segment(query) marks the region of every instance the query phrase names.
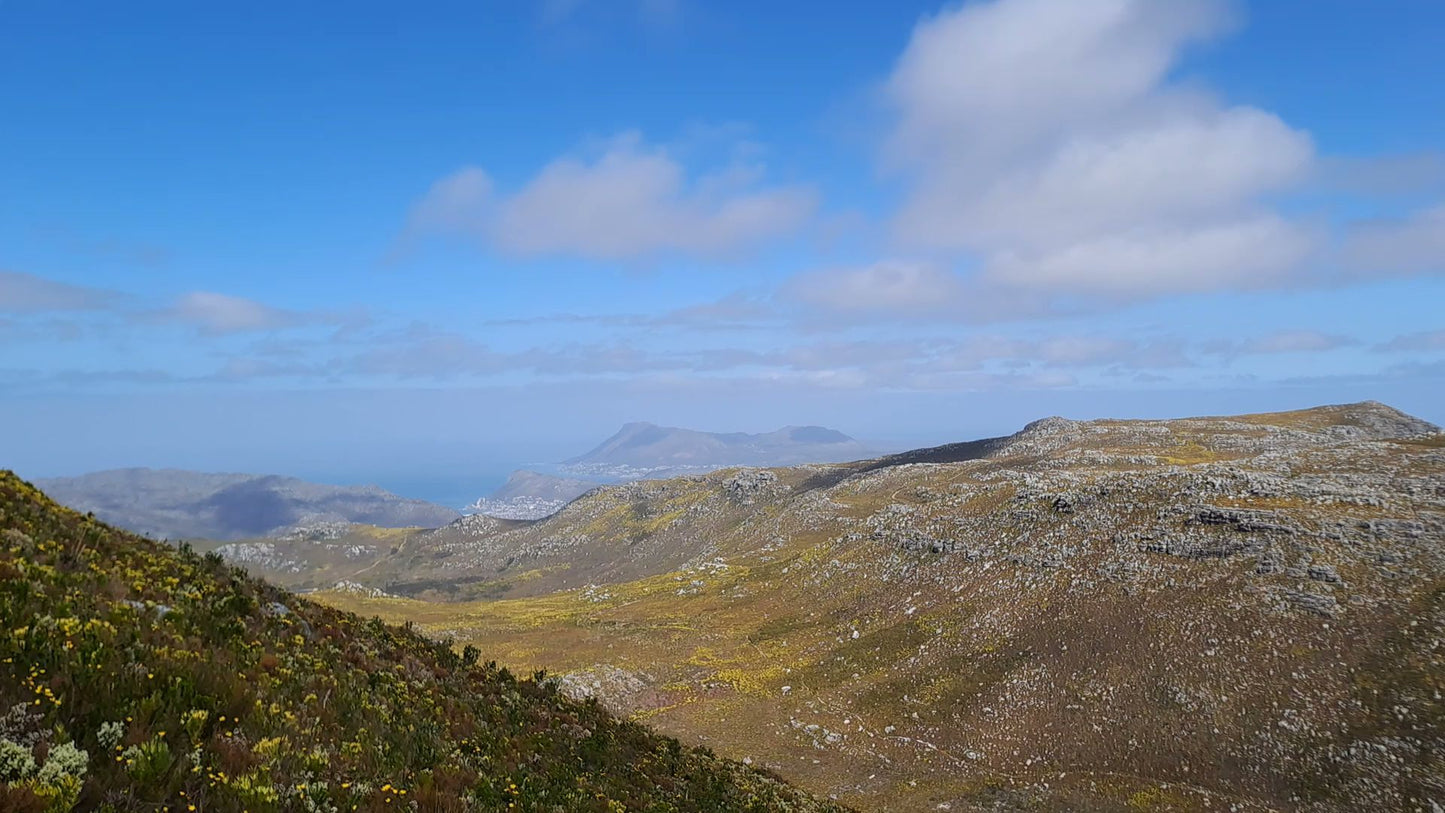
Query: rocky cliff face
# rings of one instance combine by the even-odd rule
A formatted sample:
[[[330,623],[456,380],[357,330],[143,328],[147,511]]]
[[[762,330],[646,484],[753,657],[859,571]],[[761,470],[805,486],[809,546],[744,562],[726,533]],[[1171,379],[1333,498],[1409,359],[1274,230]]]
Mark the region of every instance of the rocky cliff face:
[[[1445,791],[1445,440],[1435,427],[1373,403],[1278,414],[1168,421],[1040,421],[1011,437],[844,465],[744,471],[604,488],[535,526],[444,529],[414,538],[406,559],[376,569],[389,592],[435,599],[484,593],[499,600],[454,604],[338,597],[342,601],[478,645],[502,660],[578,673],[571,685],[674,733],[757,762],[863,808],[919,810],[1042,806],[1087,809],[1428,809]]]

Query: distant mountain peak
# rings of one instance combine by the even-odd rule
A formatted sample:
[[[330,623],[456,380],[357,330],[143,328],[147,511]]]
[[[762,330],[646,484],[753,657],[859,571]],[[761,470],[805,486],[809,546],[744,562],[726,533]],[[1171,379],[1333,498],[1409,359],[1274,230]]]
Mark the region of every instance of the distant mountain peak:
[[[829,444],[836,443],[848,443],[855,442],[853,438],[839,431],[825,427],[813,425],[785,427],[782,431],[787,432],[793,441],[801,443]]]
[[[620,431],[634,431],[639,429],[654,428],[665,428],[655,423],[647,421],[630,421],[623,424]]]
[[[739,465],[789,465],[812,462],[834,462],[866,456],[867,451],[858,441],[839,431],[817,425],[787,426],[773,432],[754,434],[742,432],[719,433],[663,426],[649,422],[626,422],[616,433],[585,454],[565,461],[564,465],[577,467],[621,466],[639,469],[703,469]]]

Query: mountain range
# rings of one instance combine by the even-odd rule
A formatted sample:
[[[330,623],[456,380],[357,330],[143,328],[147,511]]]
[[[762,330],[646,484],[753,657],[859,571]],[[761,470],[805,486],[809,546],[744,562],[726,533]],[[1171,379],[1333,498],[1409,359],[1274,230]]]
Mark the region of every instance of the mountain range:
[[[475,515],[432,531],[410,532],[366,562],[342,589],[315,593],[318,600],[478,648],[517,669],[552,669],[564,691],[781,775],[809,790],[864,810],[1429,810],[1445,789],[1445,513],[1445,438],[1436,427],[1374,402],[1279,413],[1157,421],[1043,419],[1014,434],[850,463],[723,471],[600,487],[540,523],[512,523]]]
[[[470,511],[511,519],[539,519],[555,512],[572,500],[602,484],[703,473],[733,466],[776,466],[847,461],[876,454],[860,442],[836,430],[818,426],[791,426],[767,433],[714,433],[642,422],[625,423],[619,431],[588,452],[555,465],[556,474],[527,470],[516,471],[501,488],[469,507]]]
[[[316,536],[315,529],[332,540],[346,535],[345,526],[356,524],[383,528],[434,527],[455,520],[462,512],[426,501],[403,497],[374,486],[335,486],[275,475],[212,473],[174,469],[129,468],[96,472],[74,477],[39,479],[37,484],[60,503],[134,532],[161,538],[230,542],[273,537]],[[466,509],[508,519],[537,519],[551,514],[575,498],[604,483],[708,471],[731,465],[785,465],[798,462],[829,462],[866,456],[866,448],[846,435],[823,427],[789,427],[765,434],[710,433],[631,422],[590,452],[559,465],[558,474],[516,470],[499,489]],[[253,556],[243,548],[234,548],[238,556]],[[376,535],[361,532],[367,545]]]
[[[818,426],[792,426],[766,433],[713,433],[641,422],[627,423],[615,434],[585,454],[565,461],[564,465],[576,471],[607,471],[617,468],[652,472],[678,470],[703,470],[742,465],[776,466],[846,460],[866,456],[868,450],[856,440],[838,431]]]
[[[79,511],[92,513],[109,523],[156,538],[227,540],[283,534],[298,528],[326,523],[360,523],[384,527],[432,527],[455,520],[461,514],[454,510],[420,500],[401,497],[374,486],[333,486],[273,475],[221,474],[170,469],[133,468],[96,472],[76,477],[39,479],[37,485],[62,504]]]

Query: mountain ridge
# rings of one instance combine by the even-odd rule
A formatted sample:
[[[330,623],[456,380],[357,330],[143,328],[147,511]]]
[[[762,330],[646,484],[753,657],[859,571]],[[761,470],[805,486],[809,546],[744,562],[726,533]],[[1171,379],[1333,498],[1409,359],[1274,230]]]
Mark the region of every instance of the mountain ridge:
[[[461,515],[454,510],[420,500],[398,496],[375,485],[335,486],[278,475],[202,472],[179,469],[124,468],[94,472],[74,477],[37,479],[37,484],[60,502],[83,512],[92,512],[103,519],[136,532],[163,538],[229,540],[281,534],[296,527],[321,523],[359,523],[389,527],[428,526],[448,522]]]
[[[820,426],[788,426],[766,433],[727,432],[719,433],[660,425],[648,422],[629,422],[588,452],[565,461],[564,465],[575,467],[624,466],[655,470],[684,467],[743,465],[783,465],[807,462],[832,462],[867,452],[862,444],[841,432]]]

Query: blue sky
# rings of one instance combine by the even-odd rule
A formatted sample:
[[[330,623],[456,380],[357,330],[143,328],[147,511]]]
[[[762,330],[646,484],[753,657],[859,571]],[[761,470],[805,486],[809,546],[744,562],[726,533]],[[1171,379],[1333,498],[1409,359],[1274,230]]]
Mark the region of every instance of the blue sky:
[[[699,0],[509,0],[493,3],[210,4],[1,1],[0,11],[0,416],[7,426],[2,463],[34,477],[130,464],[276,472],[396,485],[490,479],[514,464],[577,453],[628,419],[724,430],[764,430],[788,423],[824,423],[883,445],[915,445],[1003,432],[1044,414],[1154,416],[1275,409],[1375,397],[1439,422],[1445,418],[1445,83],[1438,57],[1445,7],[1427,0],[1362,3],[1099,0],[996,0],[962,3],[716,3]]]

